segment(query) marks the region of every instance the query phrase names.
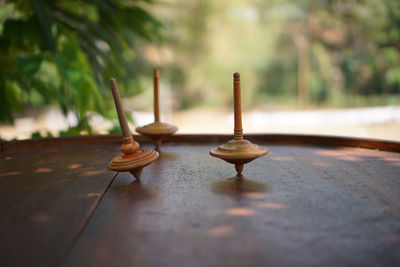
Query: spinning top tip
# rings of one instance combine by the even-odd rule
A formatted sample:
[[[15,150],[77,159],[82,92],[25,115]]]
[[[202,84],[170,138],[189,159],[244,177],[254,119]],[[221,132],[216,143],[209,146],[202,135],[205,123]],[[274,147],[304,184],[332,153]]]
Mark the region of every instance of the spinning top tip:
[[[240,74],[237,72],[236,71],[233,75],[234,79],[236,80],[240,80]]]
[[[130,172],[133,176],[139,180],[141,176],[143,169],[144,168],[138,168],[140,169],[135,169],[130,171]]]
[[[235,168],[237,172],[237,175],[242,175],[242,172],[244,168],[244,164],[235,164]]]

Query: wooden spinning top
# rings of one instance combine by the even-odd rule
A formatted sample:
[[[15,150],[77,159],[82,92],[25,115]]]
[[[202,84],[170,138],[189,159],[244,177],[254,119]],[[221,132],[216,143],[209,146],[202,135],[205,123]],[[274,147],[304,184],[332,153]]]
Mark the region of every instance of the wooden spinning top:
[[[123,143],[121,147],[122,154],[112,159],[108,166],[110,170],[123,172],[128,171],[139,180],[144,167],[152,163],[159,157],[159,153],[151,149],[140,149],[139,143],[134,140],[128,125],[122,106],[120,99],[116,82],[115,78],[111,78],[110,82],[114,100],[118,115],[119,122],[122,130],[123,137],[122,139]]]
[[[136,131],[141,134],[149,137],[152,139],[157,151],[160,151],[160,147],[162,138],[166,136],[172,135],[179,129],[172,125],[166,123],[160,122],[159,99],[159,84],[158,82],[159,72],[156,68],[154,71],[154,115],[155,121],[152,123],[144,126],[136,128]]]
[[[226,143],[218,147],[211,150],[210,155],[224,160],[231,164],[235,164],[235,169],[240,176],[244,168],[244,164],[248,163],[257,158],[268,154],[268,150],[249,141],[243,138],[241,106],[240,73],[234,73],[233,78],[234,76],[234,138]]]

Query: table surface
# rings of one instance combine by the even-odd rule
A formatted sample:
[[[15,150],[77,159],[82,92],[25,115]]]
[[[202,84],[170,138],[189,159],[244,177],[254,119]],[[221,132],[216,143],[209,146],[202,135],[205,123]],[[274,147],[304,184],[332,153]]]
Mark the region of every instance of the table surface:
[[[264,142],[258,143],[270,149],[270,154],[245,165],[243,178],[236,178],[233,165],[209,156],[208,151],[219,144],[213,143],[183,143],[163,144],[160,159],[144,169],[141,180],[136,180],[128,173],[115,173],[105,168],[111,158],[119,153],[119,145],[115,143],[70,145],[3,151],[0,156],[0,266],[268,266],[322,266],[400,266],[400,153],[358,148],[340,147],[278,145]],[[142,147],[151,147],[149,143]]]

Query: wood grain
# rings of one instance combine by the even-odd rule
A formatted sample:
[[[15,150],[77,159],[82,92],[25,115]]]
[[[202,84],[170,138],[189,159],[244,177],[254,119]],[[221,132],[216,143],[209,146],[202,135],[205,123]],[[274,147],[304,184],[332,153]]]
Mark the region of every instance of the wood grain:
[[[127,174],[119,174],[107,192],[81,236],[63,262],[62,266],[291,266],[397,266],[400,262],[400,193],[400,154],[395,153],[353,148],[338,148],[298,147],[260,143],[270,149],[271,155],[251,162],[243,180],[236,180],[230,166],[207,155],[208,150],[216,143],[203,144],[182,144],[166,145],[160,159],[148,168],[141,182],[135,181]]]
[[[0,155],[0,266],[53,266],[59,263],[63,266],[213,266],[217,265],[252,266],[281,265],[314,266],[398,266],[400,262],[400,154],[378,150],[325,146],[336,144],[346,145],[377,146],[399,151],[399,143],[349,138],[269,135],[254,135],[246,137],[268,147],[272,153],[267,157],[257,159],[251,163],[242,180],[234,179],[234,174],[229,165],[208,156],[208,150],[232,136],[198,135],[195,143],[192,135],[182,135],[169,141],[180,143],[167,144],[158,161],[146,168],[141,181],[136,181],[128,174],[119,174],[112,183],[113,173],[105,169],[110,158],[118,152],[120,137],[81,137],[2,143],[3,151]],[[322,147],[310,146],[320,143]]]
[[[89,218],[113,178],[114,173],[105,169],[112,154],[118,153],[118,146],[112,145],[81,145],[55,148],[34,149],[21,151],[7,152],[0,153],[0,266],[54,266],[68,252]]]

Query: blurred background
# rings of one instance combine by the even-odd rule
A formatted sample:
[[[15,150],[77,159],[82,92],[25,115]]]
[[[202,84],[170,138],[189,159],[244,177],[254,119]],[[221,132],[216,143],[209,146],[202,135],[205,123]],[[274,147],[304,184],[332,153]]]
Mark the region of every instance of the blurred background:
[[[153,121],[153,92],[152,69],[160,68],[161,120],[179,126],[179,133],[233,133],[232,74],[237,71],[241,74],[244,133],[300,133],[378,138],[400,141],[400,0],[322,0],[318,1],[260,0],[238,0],[226,1],[204,0],[75,0],[11,0],[0,2],[0,138],[6,140],[76,135],[119,133],[119,127],[108,83],[111,76],[117,78],[124,106],[133,129]]]

